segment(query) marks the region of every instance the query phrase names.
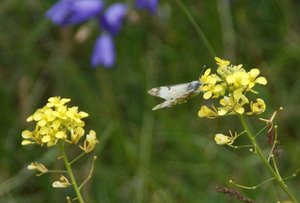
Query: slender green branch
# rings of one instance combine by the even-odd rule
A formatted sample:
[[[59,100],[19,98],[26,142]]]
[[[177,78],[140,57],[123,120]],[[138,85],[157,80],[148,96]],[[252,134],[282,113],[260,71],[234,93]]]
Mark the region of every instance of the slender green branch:
[[[275,148],[277,143],[278,143],[277,140],[277,138],[278,134],[277,127],[276,125],[275,128],[274,141],[271,149],[267,160],[268,160],[268,163],[272,155],[274,158],[274,156],[273,152]]]
[[[263,154],[261,149],[259,145],[257,143],[244,118],[240,113],[239,118],[241,123],[243,127],[247,132],[247,135],[249,139],[255,148],[255,150],[257,154],[263,163],[263,164],[265,167],[273,177],[275,180],[286,194],[290,199],[292,201],[295,203],[298,203],[297,199],[294,196],[288,189],[282,178],[280,177],[272,167]]]
[[[266,128],[270,126],[270,124],[265,125],[259,132],[257,132],[254,136],[255,138],[263,132]]]
[[[82,153],[71,161],[70,164],[71,165],[82,157],[87,153],[85,152]]]
[[[93,162],[89,173],[87,177],[81,184],[79,187],[79,191],[85,183],[90,179],[91,179],[93,171],[94,171],[95,162],[97,158],[97,156],[94,156],[93,158]]]
[[[38,177],[44,175],[42,174],[51,173],[68,173],[68,171],[62,170],[48,170],[47,172],[43,172],[35,175],[38,176]]]
[[[45,173],[68,173],[68,171],[64,170],[49,170]]]
[[[207,38],[202,30],[195,20],[194,18],[182,2],[181,0],[177,0],[177,2],[188,18],[191,23],[195,29],[200,38],[202,39],[205,45],[209,51],[213,58],[214,57],[216,56],[215,52]]]
[[[273,153],[271,157],[274,169],[280,179],[283,180],[278,169],[275,159],[274,154],[273,156]],[[283,183],[285,184],[284,181]]]
[[[72,185],[77,196],[79,203],[84,203],[84,201],[81,194],[76,181],[74,176],[73,173],[71,166],[66,153],[64,148],[64,144],[63,142],[59,142],[60,149],[64,162],[70,178],[71,180]]]
[[[254,146],[252,145],[240,145],[242,146],[230,145],[228,143],[227,147],[228,146],[235,149],[244,148],[250,147],[249,148]]]
[[[230,180],[228,181],[238,187],[245,189],[247,189],[251,190],[255,189],[260,186],[275,179],[274,177],[267,179],[256,185],[252,186],[247,186],[235,183],[233,180]]]
[[[286,180],[297,176],[300,171],[300,168],[298,168],[293,174],[289,176],[284,178],[283,180]]]

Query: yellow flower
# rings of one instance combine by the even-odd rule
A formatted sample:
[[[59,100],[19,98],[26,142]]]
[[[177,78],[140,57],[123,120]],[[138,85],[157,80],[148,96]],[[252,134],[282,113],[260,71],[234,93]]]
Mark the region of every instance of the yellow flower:
[[[199,88],[204,92],[203,97],[204,99],[208,99],[212,97],[215,98],[219,97],[221,95],[225,92],[223,86],[216,83],[220,81],[220,78],[215,74],[210,74],[211,70],[212,69],[207,69],[204,74],[200,77],[200,81],[203,85]]]
[[[220,100],[220,104],[224,107],[219,107],[218,110],[218,115],[220,116],[224,116],[225,114],[234,113],[243,114],[244,112],[244,108],[242,107],[244,103],[239,103],[239,99],[237,100],[233,98],[230,94],[229,97],[225,96],[224,98]]]
[[[250,104],[251,112],[247,113],[250,114],[260,114],[264,112],[266,108],[266,106],[264,100],[263,100],[259,98],[255,101],[257,102],[251,102]]]
[[[215,134],[215,138],[214,138],[216,143],[219,145],[230,144],[232,143],[232,137],[227,136],[223,134],[219,133],[220,134]]]
[[[249,103],[248,92],[257,93],[252,89],[256,84],[260,84],[264,85],[268,83],[265,77],[259,77],[260,71],[256,68],[252,69],[248,72],[244,69],[242,64],[238,65],[231,65],[229,61],[225,60],[215,57],[216,63],[218,65],[217,70],[217,74],[212,74],[211,69],[207,69],[203,75],[199,79],[202,84],[200,88],[203,92],[203,98],[207,100],[212,98],[216,98],[223,97],[219,101],[220,106],[212,110],[205,106],[202,106],[198,113],[198,117],[209,117],[214,118],[219,116],[223,116],[229,114],[243,114],[245,111],[244,105]],[[256,103],[251,102],[250,106],[253,112],[263,112],[265,108],[262,103],[257,101]]]
[[[229,66],[230,65],[230,61],[224,60],[217,57],[215,57],[216,64],[220,66],[220,67]]]
[[[201,117],[214,118],[218,116],[216,109],[213,107],[214,110],[212,110],[206,106],[204,105],[205,106],[201,106],[201,108],[198,112],[198,116]]]
[[[249,102],[248,98],[244,95],[242,89],[235,89],[233,93],[234,103],[242,103],[242,105],[248,103],[249,103]]]
[[[71,184],[65,176],[61,175],[60,180],[58,181],[53,182],[52,185],[54,188],[64,188],[70,186]]]
[[[71,101],[72,100],[68,98],[64,98],[60,99],[60,97],[51,97],[48,99],[48,103],[45,105],[48,107],[58,107],[62,106],[67,103]]]
[[[76,144],[84,134],[84,128],[85,124],[82,119],[88,116],[88,114],[82,111],[78,111],[78,107],[69,107],[65,104],[71,100],[67,98],[54,97],[50,97],[48,102],[43,108],[39,109],[32,115],[28,117],[27,121],[29,122],[36,121],[36,127],[32,132],[27,130],[22,132],[22,136],[24,140],[22,141],[22,145],[35,144],[41,145],[41,146],[45,145],[49,147],[56,145],[59,140],[61,140],[69,143]],[[91,146],[91,144],[88,145]]]
[[[255,68],[257,69],[251,69],[248,73],[250,82],[249,83],[248,88],[251,89],[255,86],[256,83],[264,85],[268,84],[267,83],[267,81],[265,77],[256,77],[258,76],[260,72],[259,69]]]
[[[234,90],[235,89],[247,86],[249,83],[250,82],[248,74],[244,71],[240,71],[242,70],[235,72],[231,75],[228,75],[226,78],[227,83],[231,84],[234,86]]]
[[[85,140],[83,146],[80,146],[81,149],[87,153],[91,152],[95,147],[98,142],[99,142],[96,137],[96,132],[94,130],[90,130],[89,134],[87,135]]]
[[[38,175],[40,175],[49,171],[48,170],[43,164],[37,162],[33,162],[35,163],[30,163],[32,164],[28,165],[27,169],[30,170],[36,170],[40,172],[42,173]]]

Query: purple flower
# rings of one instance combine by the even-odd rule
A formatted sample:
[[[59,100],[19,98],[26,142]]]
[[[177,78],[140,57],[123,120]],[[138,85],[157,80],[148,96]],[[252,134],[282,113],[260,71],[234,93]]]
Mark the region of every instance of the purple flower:
[[[157,8],[158,0],[136,0],[135,4],[138,9],[144,9],[149,10],[152,14],[156,12]]]
[[[123,3],[114,3],[106,10],[101,19],[101,25],[103,28],[104,29],[109,32],[113,35],[115,35],[120,31],[123,21],[128,9],[127,5]]]
[[[98,37],[94,46],[94,48],[91,60],[91,65],[94,67],[101,65],[108,68],[114,65],[115,61],[115,53],[114,44],[112,36],[107,33],[103,33],[102,35]]]
[[[83,22],[89,19],[99,15],[103,7],[103,3],[102,0],[61,0],[58,2],[47,11],[46,16],[51,19],[53,23],[64,26],[65,25],[75,24]]]

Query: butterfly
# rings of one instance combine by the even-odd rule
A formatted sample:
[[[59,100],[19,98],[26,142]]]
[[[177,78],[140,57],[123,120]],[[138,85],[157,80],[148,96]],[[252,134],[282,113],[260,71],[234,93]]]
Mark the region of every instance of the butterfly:
[[[165,101],[157,105],[152,108],[153,111],[156,110],[168,107],[171,107],[177,104],[184,103],[191,97],[196,95],[202,91],[200,89],[201,83],[199,80],[195,80],[187,83],[178,84],[166,86],[163,86],[150,89],[148,92],[150,95],[159,97],[165,99]]]

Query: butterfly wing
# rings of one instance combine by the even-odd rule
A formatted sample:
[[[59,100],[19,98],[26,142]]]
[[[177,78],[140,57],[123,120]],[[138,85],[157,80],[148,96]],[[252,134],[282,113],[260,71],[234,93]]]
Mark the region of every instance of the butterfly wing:
[[[151,95],[159,97],[164,99],[167,100],[151,109],[155,110],[167,107],[170,107],[175,105],[179,103],[183,103],[189,98],[199,93],[200,92],[199,87],[202,84],[198,81],[192,81],[192,82],[167,86],[163,86],[150,89],[148,92]]]

